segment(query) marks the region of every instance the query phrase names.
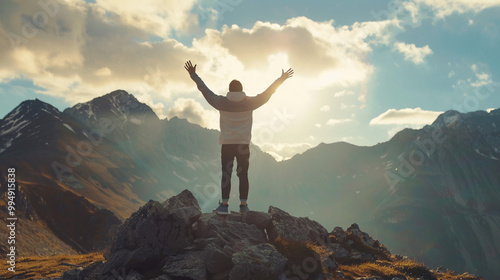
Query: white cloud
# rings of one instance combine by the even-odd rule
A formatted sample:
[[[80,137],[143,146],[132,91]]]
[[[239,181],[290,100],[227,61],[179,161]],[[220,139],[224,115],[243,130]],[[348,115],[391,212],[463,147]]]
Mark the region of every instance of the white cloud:
[[[354,121],[351,119],[329,119],[326,124],[332,126],[339,124],[341,124],[348,123]]]
[[[320,111],[325,112],[330,110],[332,108],[328,105],[325,105],[321,107],[320,110]]]
[[[219,113],[214,110],[207,110],[202,107],[202,105],[193,99],[180,98],[175,101],[173,106],[168,110],[167,115],[168,118],[177,117],[188,120],[189,122],[200,125],[200,126],[212,129],[219,129]]]
[[[473,87],[481,87],[492,83],[492,80],[489,74],[484,72],[480,72],[478,68],[477,64],[473,64],[472,63],[471,68],[477,80],[476,81],[472,81],[472,79],[469,79],[470,85]]]
[[[223,27],[221,31],[210,29],[206,30],[206,36],[193,42],[193,46],[208,58],[203,67],[204,72],[210,72],[209,80],[211,84],[216,84],[216,88],[226,88],[227,77],[242,76],[251,81],[268,80],[276,75],[276,68],[294,67],[296,76],[285,84],[289,91],[296,92],[296,101],[305,100],[309,93],[328,87],[342,87],[347,88],[359,85],[367,82],[373,71],[374,67],[366,62],[366,57],[372,50],[372,45],[387,42],[392,35],[395,22],[389,21],[356,23],[351,26],[334,27],[332,21],[324,22],[317,22],[304,17],[290,19],[282,25],[265,22],[257,22],[250,28],[242,28],[236,25]],[[256,91],[262,84],[252,82],[244,84],[250,85],[252,91]]]
[[[192,83],[182,66],[187,58],[203,62],[205,57],[194,49],[186,47],[171,38],[156,42],[138,42],[137,39],[148,39],[153,31],[126,24],[98,4],[88,4],[83,1],[58,1],[58,10],[54,17],[49,16],[43,27],[32,31],[33,36],[25,37],[24,27],[33,25],[25,22],[23,18],[43,11],[36,1],[20,1],[7,7],[7,1],[0,1],[0,33],[10,36],[0,36],[0,81],[4,83],[16,78],[30,78],[34,84],[42,89],[38,93],[61,98],[71,105],[80,102],[84,102],[108,92],[118,89],[123,89],[135,95],[151,100],[150,104],[159,116],[164,115],[161,102],[171,102],[175,95],[183,95],[193,91]]]
[[[179,32],[188,32],[196,27],[198,23],[198,16],[190,12],[199,0],[145,0],[141,1],[129,0],[96,0],[95,6],[103,10],[107,13],[107,17],[111,20],[126,25],[141,29],[149,33],[152,33],[164,38],[167,38],[172,30]]]
[[[397,42],[394,44],[394,48],[404,55],[405,59],[406,60],[414,62],[416,64],[420,64],[424,62],[425,57],[433,53],[429,46],[427,45],[423,47],[420,48],[415,46],[415,44],[407,44],[403,42]]]
[[[361,59],[363,55],[371,52],[370,42],[381,39],[388,34],[387,28],[392,22],[376,22],[356,23],[352,26],[335,28],[332,21],[324,22],[316,22],[305,17],[291,18],[283,25],[274,24],[267,22],[256,22],[251,29],[241,28],[235,25],[223,28],[221,32],[217,31],[208,32],[208,40],[216,40],[220,42],[221,47],[225,48],[247,67],[261,69],[268,64],[267,58],[271,55],[282,52],[287,53],[290,64],[303,75],[315,76],[328,73],[332,82],[339,81],[348,83],[363,80],[371,71]],[[334,71],[336,75],[327,72]],[[303,58],[307,53],[307,59]]]
[[[430,111],[422,110],[420,107],[412,109],[413,108],[407,108],[398,110],[394,109],[390,109],[378,116],[372,119],[369,123],[371,125],[420,125],[431,124],[442,112]]]
[[[476,87],[481,87],[489,84],[493,82],[492,81],[489,74],[485,73],[476,73],[476,78],[478,79],[474,82],[471,82],[471,86]]]
[[[140,102],[144,103],[150,107],[156,114],[160,119],[163,119],[167,117],[164,110],[165,109],[165,105],[163,103],[159,102],[155,103],[150,95],[146,93],[136,93],[135,96]]]
[[[454,13],[458,13],[460,14],[468,12],[472,12],[476,13],[488,8],[500,6],[500,0],[473,0],[475,1],[467,0],[412,0],[419,6],[423,5],[429,7],[433,10],[436,17],[441,19]]]
[[[259,144],[259,146],[263,151],[268,153],[274,157],[278,161],[286,160],[289,159],[295,155],[302,153],[311,148],[312,148],[312,145],[308,143],[280,143],[276,144],[272,143],[265,143],[263,144]]]
[[[343,90],[342,91],[336,92],[334,95],[334,97],[340,97],[348,95],[351,95],[355,93],[353,91]]]
[[[493,82],[491,74],[487,73],[487,66],[483,65],[473,64],[470,67],[472,73],[471,77],[464,79],[459,79],[453,87],[454,88],[460,88],[465,91],[476,90],[481,87],[486,86],[490,86]]]

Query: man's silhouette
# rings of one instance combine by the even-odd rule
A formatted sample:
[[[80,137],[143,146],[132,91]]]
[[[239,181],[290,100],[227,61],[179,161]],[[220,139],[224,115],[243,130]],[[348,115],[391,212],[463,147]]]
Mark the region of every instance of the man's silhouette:
[[[231,180],[234,158],[237,160],[237,175],[239,179],[240,209],[240,213],[249,210],[247,203],[249,184],[248,178],[249,158],[250,155],[249,146],[251,138],[252,118],[252,112],[267,102],[280,85],[287,79],[293,76],[293,71],[290,67],[285,73],[282,69],[282,75],[263,92],[256,96],[248,97],[243,91],[242,84],[236,80],[231,81],[229,85],[229,92],[224,96],[214,94],[204,83],[196,73],[196,65],[192,65],[191,61],[187,61],[184,67],[188,72],[208,103],[220,112],[220,131],[219,143],[222,144],[221,153],[222,179],[221,178],[222,201],[215,211],[219,214],[228,214],[228,203],[230,195],[231,185]]]

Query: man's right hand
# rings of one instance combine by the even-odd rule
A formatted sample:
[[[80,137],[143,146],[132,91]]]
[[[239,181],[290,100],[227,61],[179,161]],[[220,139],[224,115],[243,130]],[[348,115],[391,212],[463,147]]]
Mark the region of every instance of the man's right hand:
[[[195,63],[194,67],[189,59],[185,64],[184,68],[187,70],[190,75],[192,75],[192,74],[196,73],[196,66],[197,66]]]
[[[289,68],[285,73],[283,69],[282,70],[282,74],[280,78],[281,79],[285,80],[293,76],[294,73],[292,68]]]

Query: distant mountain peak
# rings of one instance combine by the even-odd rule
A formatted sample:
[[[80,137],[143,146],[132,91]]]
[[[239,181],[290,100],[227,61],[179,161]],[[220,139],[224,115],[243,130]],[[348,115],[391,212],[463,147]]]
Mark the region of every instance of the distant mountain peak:
[[[459,112],[455,110],[449,110],[439,115],[437,119],[432,123],[432,127],[453,127],[460,124],[468,119],[474,119],[478,120],[485,119],[491,116],[496,116],[500,115],[500,109],[496,109],[489,112],[483,111],[482,110],[464,113]]]
[[[34,118],[37,114],[42,113],[46,113],[54,115],[58,115],[62,113],[58,109],[53,106],[38,99],[32,100],[26,100],[22,102],[15,108],[4,117],[3,121],[10,121],[15,119],[19,119],[19,117],[26,115],[26,116]]]
[[[14,109],[6,115],[4,119],[1,120],[0,125],[0,135],[5,135],[15,130],[17,131],[41,116],[45,115],[49,115],[59,120],[61,120],[60,116],[61,112],[56,108],[49,104],[37,99],[34,100],[26,100],[21,103]]]
[[[28,131],[33,134],[34,133],[33,126],[29,125],[41,118],[46,118],[51,119],[57,122],[61,122],[61,112],[55,107],[38,99],[33,100],[26,100],[21,103],[13,110],[6,115],[4,119],[0,120],[0,153],[2,153],[8,149]]]
[[[130,94],[124,90],[119,89],[114,91],[100,97],[96,98],[97,99],[101,98],[110,100],[116,108],[117,107],[121,107],[125,106],[134,107],[141,105],[144,105],[148,107],[150,107],[138,101],[134,95]]]
[[[449,110],[439,115],[436,119],[432,124],[433,127],[441,127],[445,126],[448,127],[453,125],[463,117],[463,114],[455,110]]]
[[[127,96],[131,97],[135,99],[135,97],[131,94],[126,91],[121,89],[116,89],[118,90],[115,90],[109,93],[104,95],[103,97],[110,96],[114,97],[115,96]]]
[[[137,100],[135,96],[123,90],[119,89],[99,97],[97,97],[85,103],[79,103],[70,108],[66,109],[63,113],[68,114],[77,119],[84,122],[95,122],[100,118],[106,117],[117,118],[124,121],[129,119],[136,120],[140,119],[145,116],[151,117],[158,120],[160,120],[149,106]]]

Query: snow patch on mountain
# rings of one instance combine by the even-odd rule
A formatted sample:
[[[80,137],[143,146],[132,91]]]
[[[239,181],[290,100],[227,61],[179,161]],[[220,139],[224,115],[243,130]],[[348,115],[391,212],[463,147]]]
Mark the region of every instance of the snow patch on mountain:
[[[88,102],[86,103],[80,103],[74,106],[74,107],[78,112],[85,113],[87,119],[92,120],[96,120],[96,116],[94,112],[92,103]]]
[[[59,121],[63,121],[62,120],[58,115],[59,114],[54,114],[54,113],[49,111],[49,110],[43,108],[42,111],[46,112],[53,116],[55,118],[59,120]]]
[[[14,119],[18,119],[17,117],[21,111],[21,107],[23,106],[18,106],[14,111],[9,114],[8,115],[3,121],[9,121]]]
[[[1,136],[17,131],[27,126],[30,122],[27,120],[22,120],[21,122],[17,123],[20,119],[16,119],[7,123],[4,127],[9,127],[7,126],[11,125],[11,127],[1,132],[0,135]]]
[[[5,151],[10,147],[12,146],[12,143],[13,139],[9,139],[4,145],[4,146],[1,150],[0,148],[0,153],[1,153]]]
[[[65,123],[62,124],[69,130],[76,134],[76,133],[71,126]]]

